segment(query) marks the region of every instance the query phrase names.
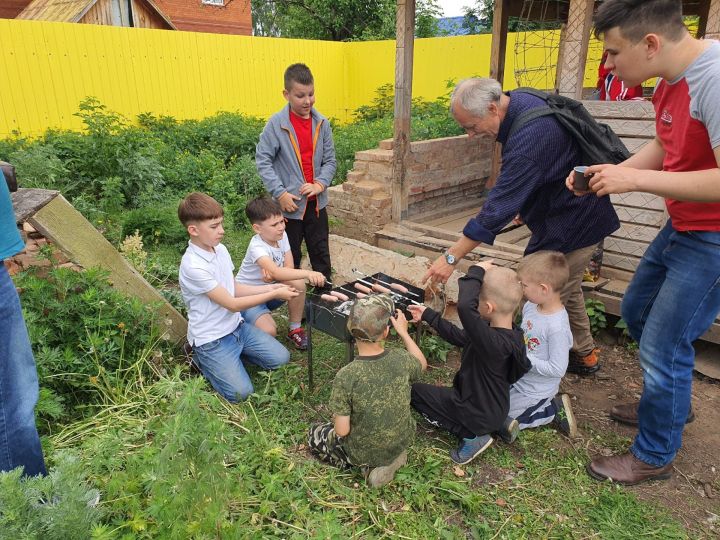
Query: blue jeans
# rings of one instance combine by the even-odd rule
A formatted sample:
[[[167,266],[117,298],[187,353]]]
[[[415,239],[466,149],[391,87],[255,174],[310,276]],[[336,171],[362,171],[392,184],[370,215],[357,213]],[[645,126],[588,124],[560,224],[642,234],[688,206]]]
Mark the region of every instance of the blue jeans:
[[[231,333],[218,339],[193,348],[193,356],[203,373],[215,390],[229,401],[234,402],[244,399],[253,392],[253,385],[243,363],[246,360],[266,370],[275,369],[287,363],[290,356],[289,351],[274,338],[250,324],[243,322]]]
[[[35,422],[34,411],[39,392],[37,372],[31,346],[16,289],[2,261],[0,260],[0,379],[0,471],[7,471],[23,466],[26,476],[45,475],[46,471],[41,445]]]
[[[241,314],[246,323],[254,325],[258,318],[263,315],[271,312],[277,309],[286,302],[282,300],[271,300],[268,302],[254,306],[242,312]]]
[[[691,343],[706,332],[720,311],[720,232],[676,232],[668,222],[646,251],[624,296],[621,310],[631,335],[639,344],[640,363],[643,371],[644,387],[638,411],[639,431],[630,450],[638,459],[653,466],[663,466],[673,461],[682,443],[682,434],[690,407],[692,379],[695,353]]]

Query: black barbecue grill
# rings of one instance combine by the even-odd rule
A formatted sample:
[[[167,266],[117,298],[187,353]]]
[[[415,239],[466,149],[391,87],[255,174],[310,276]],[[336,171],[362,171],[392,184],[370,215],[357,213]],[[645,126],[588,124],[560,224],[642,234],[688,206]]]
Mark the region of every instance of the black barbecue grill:
[[[391,290],[390,295],[393,299],[397,308],[402,309],[410,320],[411,315],[407,309],[412,303],[423,304],[424,300],[424,290],[405,282],[380,272],[331,289],[349,297],[348,301],[329,302],[316,295],[309,295],[306,304],[306,324],[308,343],[308,367],[309,387],[313,388],[312,339],[313,328],[346,343],[346,358],[348,363],[354,359],[354,339],[347,329],[347,321],[352,303],[355,299],[359,290],[355,289],[355,284],[359,284],[369,288],[374,284]],[[403,293],[391,288],[391,284],[397,284],[406,288],[409,292]],[[421,325],[417,325],[418,337]]]

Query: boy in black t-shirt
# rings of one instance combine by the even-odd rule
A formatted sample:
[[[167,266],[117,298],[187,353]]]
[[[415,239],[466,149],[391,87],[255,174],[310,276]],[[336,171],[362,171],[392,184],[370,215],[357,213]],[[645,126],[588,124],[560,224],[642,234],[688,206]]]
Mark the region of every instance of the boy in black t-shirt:
[[[490,260],[472,266],[467,275],[459,280],[458,313],[464,330],[441,318],[440,314],[424,306],[410,306],[414,322],[425,321],[446,341],[463,348],[461,366],[455,376],[452,387],[442,387],[420,383],[412,384],[411,405],[433,425],[447,430],[460,438],[460,446],[450,452],[451,459],[458,464],[468,463],[492,444],[493,439],[490,434],[502,428],[509,409],[509,386],[531,368],[526,356],[523,332],[513,327],[514,315],[523,297],[523,292],[516,273],[510,269],[494,266]]]

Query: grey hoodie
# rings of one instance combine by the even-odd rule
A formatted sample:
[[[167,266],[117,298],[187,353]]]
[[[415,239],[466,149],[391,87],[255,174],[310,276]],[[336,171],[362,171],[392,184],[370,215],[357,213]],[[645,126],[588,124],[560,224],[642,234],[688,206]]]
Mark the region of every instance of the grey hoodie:
[[[306,181],[303,174],[297,136],[289,118],[290,110],[289,105],[271,117],[263,130],[256,148],[256,167],[268,192],[276,199],[286,192],[299,196],[299,189]],[[317,210],[323,209],[327,204],[328,200],[327,189],[330,185],[336,170],[336,160],[332,133],[328,120],[313,108],[311,112],[313,140],[313,165],[315,181],[323,186],[324,190],[317,196]],[[287,219],[302,219],[306,211],[307,196],[296,202],[298,209],[295,213],[283,213]]]

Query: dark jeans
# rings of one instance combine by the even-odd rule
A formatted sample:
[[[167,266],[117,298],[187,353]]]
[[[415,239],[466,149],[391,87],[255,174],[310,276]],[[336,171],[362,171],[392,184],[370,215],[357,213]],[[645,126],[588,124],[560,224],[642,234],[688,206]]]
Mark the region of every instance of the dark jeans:
[[[329,226],[326,208],[321,209],[318,214],[316,210],[317,200],[310,200],[302,220],[288,219],[286,225],[286,231],[292,252],[295,268],[300,268],[301,256],[301,246],[304,238],[313,271],[321,272],[331,282],[331,266],[329,244]]]
[[[459,411],[452,400],[453,389],[449,387],[443,387],[420,383],[414,383],[411,388],[411,406],[417,411],[432,425],[445,430],[460,438],[472,438],[476,436],[459,421],[463,413]]]
[[[654,466],[663,466],[673,461],[677,451],[681,446],[683,431],[689,411],[695,353],[692,344],[710,327],[720,310],[720,232],[676,232],[669,221],[647,249],[623,298],[621,310],[631,335],[639,344],[639,354],[643,375],[644,386],[638,412],[639,429],[631,451],[639,460]]]
[[[35,422],[34,409],[39,395],[37,371],[17,291],[1,259],[0,261],[0,471],[8,471],[18,467],[24,467],[24,474],[28,476],[45,475],[46,471],[42,450]]]

